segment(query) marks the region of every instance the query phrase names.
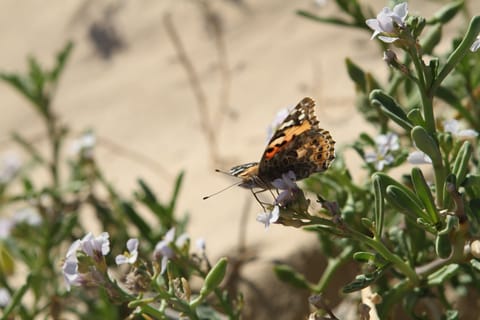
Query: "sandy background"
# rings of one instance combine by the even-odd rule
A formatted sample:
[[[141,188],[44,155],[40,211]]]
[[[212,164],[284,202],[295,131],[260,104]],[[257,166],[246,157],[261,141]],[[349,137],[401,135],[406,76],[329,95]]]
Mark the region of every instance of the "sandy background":
[[[235,188],[202,202],[202,196],[217,191],[234,181],[214,172],[213,168],[227,169],[236,164],[259,160],[265,144],[267,127],[279,109],[295,104],[306,95],[317,100],[317,113],[322,127],[330,130],[339,147],[350,141],[363,130],[368,130],[354,106],[355,92],[344,67],[345,56],[379,75],[385,74],[380,52],[367,33],[318,24],[295,15],[295,9],[307,9],[322,15],[338,14],[331,3],[321,7],[315,6],[313,1],[264,0],[260,1],[209,1],[222,22],[231,81],[227,112],[219,129],[215,132],[220,160],[214,163],[203,131],[195,98],[177,54],[165,30],[164,15],[169,14],[198,73],[210,107],[210,115],[218,114],[221,85],[221,78],[214,38],[206,27],[205,17],[196,1],[103,1],[33,1],[1,0],[0,5],[0,69],[6,71],[25,71],[27,54],[31,54],[51,67],[54,54],[70,39],[75,42],[75,49],[62,78],[54,106],[60,116],[76,133],[91,126],[99,137],[121,146],[127,153],[115,151],[107,144],[100,142],[96,151],[100,166],[105,169],[106,177],[127,194],[136,186],[136,177],[142,177],[154,187],[160,197],[166,199],[170,196],[174,175],[185,169],[186,177],[179,204],[181,212],[187,211],[191,214],[190,233],[193,238],[204,237],[211,257],[232,254],[238,242],[240,216],[246,202],[252,198],[248,191]],[[255,202],[250,206],[247,229],[247,244],[258,249],[258,259],[246,267],[244,275],[257,284],[268,304],[288,306],[289,301],[272,300],[267,292],[278,285],[272,282],[271,261],[297,257],[315,246],[315,238],[298,230],[275,226],[266,231],[254,218],[261,208]],[[2,153],[12,148],[8,136],[13,129],[28,137],[37,136],[43,132],[43,127],[29,105],[7,86],[0,85],[0,134]],[[108,59],[103,58],[94,47],[90,33],[94,25],[114,29],[120,48]],[[409,6],[418,13],[429,16],[442,4],[437,2],[412,1]],[[155,167],[147,161],[137,162],[131,154],[138,154],[155,161]],[[370,1],[376,13],[383,7],[384,1]],[[359,160],[353,155],[348,160],[352,165]],[[445,32],[447,38],[453,34],[453,28]]]

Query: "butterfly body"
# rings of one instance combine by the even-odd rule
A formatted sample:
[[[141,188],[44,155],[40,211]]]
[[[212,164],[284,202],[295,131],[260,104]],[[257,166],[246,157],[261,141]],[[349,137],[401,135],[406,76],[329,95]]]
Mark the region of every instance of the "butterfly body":
[[[255,188],[268,189],[273,189],[272,182],[290,171],[294,173],[296,180],[302,180],[314,173],[325,171],[334,159],[334,146],[335,142],[332,138],[329,132],[318,127],[318,121],[315,115],[314,110],[315,102],[309,97],[302,99],[288,115],[278,127],[267,145],[260,162],[252,162],[234,167],[230,169],[229,174],[242,179],[240,186],[251,189]]]

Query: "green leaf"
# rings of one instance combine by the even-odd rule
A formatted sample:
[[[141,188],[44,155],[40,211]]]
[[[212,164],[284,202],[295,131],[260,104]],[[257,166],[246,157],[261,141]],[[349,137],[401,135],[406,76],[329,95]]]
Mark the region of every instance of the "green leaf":
[[[434,225],[439,222],[439,214],[436,207],[431,191],[424,177],[422,171],[416,167],[412,169],[412,181],[416,194],[423,204],[423,205],[427,212],[430,219],[429,222]]]
[[[357,291],[358,291],[367,287],[374,283],[382,274],[382,269],[378,269],[373,272],[367,274],[357,275],[354,280],[345,286],[343,287],[342,292],[345,293],[351,293]]]
[[[470,197],[474,199],[480,199],[480,176],[478,175],[469,174],[464,181],[463,185]],[[476,208],[475,212],[479,212],[477,211],[480,210],[480,208]]]
[[[48,162],[43,158],[43,157],[40,152],[36,149],[33,143],[31,143],[24,138],[19,134],[14,132],[13,134],[12,132],[12,139],[22,147],[35,161],[41,164],[44,164]]]
[[[435,240],[435,250],[439,258],[446,259],[451,255],[453,249],[452,246],[450,238],[448,234],[444,234],[442,235],[438,234]]]
[[[367,218],[361,218],[362,225],[367,229],[371,231],[372,230],[373,230],[374,225],[373,221]]]
[[[119,201],[121,201],[120,205],[122,210],[133,224],[137,227],[141,235],[147,238],[151,242],[153,241],[152,236],[152,232],[150,227],[145,221],[134,209],[128,202],[121,200]]]
[[[424,53],[427,54],[432,54],[433,51],[436,45],[440,42],[442,35],[442,25],[438,24],[438,25],[433,26],[428,32],[421,40],[420,44]]]
[[[378,240],[382,238],[382,233],[384,221],[384,201],[385,195],[381,185],[380,176],[377,175],[373,177],[373,184],[375,203],[374,209],[375,217],[375,236]]]
[[[455,1],[448,4],[444,6],[434,14],[432,18],[427,21],[428,24],[441,24],[443,25],[447,23],[452,19],[454,18],[457,13],[461,10],[464,5],[464,1],[462,0],[460,1]]]
[[[394,185],[389,185],[386,190],[386,198],[388,202],[414,221],[419,217],[424,219],[426,218],[421,206],[418,205],[418,196],[413,198],[406,192],[404,188],[400,188]]]
[[[137,181],[143,192],[142,202],[143,201],[150,203],[158,203],[157,197],[156,196],[149,186],[146,183],[143,179],[139,178]]]
[[[375,254],[370,252],[357,252],[353,254],[353,259],[360,262],[364,262],[367,263],[375,260]]]
[[[72,41],[68,41],[65,46],[57,55],[56,60],[56,64],[52,71],[50,73],[50,79],[55,83],[58,81],[60,76],[63,71],[66,64],[74,47],[74,45]]]
[[[347,58],[345,61],[347,69],[347,71],[351,79],[356,85],[359,90],[366,93],[367,92],[367,88],[366,77],[365,73],[358,65],[354,63],[351,59]]]
[[[173,218],[174,212],[177,200],[182,184],[184,176],[184,172],[181,172],[177,177],[176,181],[175,182],[174,190],[170,200],[170,204],[169,205],[168,210],[170,214],[170,218],[174,219]]]
[[[43,71],[40,65],[37,60],[33,57],[29,57],[28,61],[29,67],[29,74],[28,74],[30,82],[33,86],[32,88],[34,93],[37,98],[37,99],[41,99],[44,87],[47,80]],[[40,106],[42,106],[41,103]]]
[[[25,98],[30,101],[37,111],[42,112],[42,111],[38,106],[38,99],[32,90],[29,80],[20,75],[1,72],[0,75],[0,79],[4,80],[8,84],[15,89]]]
[[[425,128],[419,126],[415,126],[411,132],[412,139],[415,143],[418,149],[428,155],[431,159],[435,167],[436,166],[441,165],[442,161],[440,151],[436,142],[428,133]]]
[[[218,320],[223,320],[224,316],[220,314],[211,306],[204,304],[203,304],[196,307],[196,312],[197,316],[201,319]],[[169,319],[167,318],[165,317],[165,319]]]
[[[21,301],[23,297],[29,288],[30,288],[32,280],[32,276],[30,275],[29,275],[25,284],[20,287],[14,294],[10,302],[5,308],[3,311],[3,318],[1,319],[8,319],[10,314],[15,308],[16,307],[21,304]]]
[[[371,103],[379,105],[383,112],[392,120],[408,132],[413,128],[413,125],[403,110],[395,101],[392,97],[380,90],[376,89],[371,92],[370,97]]]
[[[333,17],[321,17],[310,12],[303,10],[297,10],[296,13],[300,16],[319,22],[332,24],[340,26],[345,26],[350,27],[354,26],[351,23],[341,19]]]
[[[474,117],[468,109],[464,107],[461,101],[455,93],[451,89],[441,86],[435,91],[435,96],[447,103],[447,104],[453,108],[465,119],[474,127],[480,126],[480,121]]]
[[[162,228],[164,229],[162,233],[171,228],[174,224],[171,215],[167,206],[159,202],[157,198],[154,193],[144,180],[138,179],[137,181],[141,189],[141,192],[136,192],[135,195],[136,199],[142,203],[149,208],[152,213],[158,218],[158,222],[160,223]]]
[[[477,36],[480,32],[480,16],[474,16],[470,22],[470,23],[464,37],[460,43],[450,55],[447,59],[446,63],[442,64],[443,66],[431,88],[432,92],[435,92],[445,79],[458,64],[465,55],[469,52],[470,47],[475,40]]]
[[[459,222],[458,217],[449,215],[446,218],[446,224],[445,228],[438,232],[435,243],[435,248],[437,255],[441,258],[445,259],[449,257],[453,249],[452,246],[452,241],[450,237],[453,231],[459,228]]]
[[[387,187],[391,185],[395,186],[398,188],[402,189],[402,190],[411,200],[415,202],[417,207],[421,208],[422,206],[422,202],[416,196],[414,192],[407,188],[396,180],[384,173],[375,173],[372,178],[373,179],[378,179],[380,186],[382,190],[386,190]]]
[[[473,151],[473,147],[469,141],[465,141],[462,145],[458,153],[452,168],[452,172],[455,176],[458,185],[462,185],[464,181],[469,168],[468,167],[469,162]]]
[[[434,286],[443,284],[444,282],[452,277],[460,270],[460,266],[457,264],[450,264],[443,267],[435,272],[431,274],[427,277],[427,285],[430,286]]]
[[[475,269],[476,269],[477,272],[480,272],[480,261],[476,259],[471,259],[470,262],[471,266]]]
[[[448,320],[459,320],[459,314],[458,310],[447,310],[445,315],[445,319]]]
[[[407,115],[408,118],[414,125],[419,126],[425,127],[426,125],[425,120],[424,120],[420,109],[418,108],[412,108]]]
[[[7,247],[6,248],[2,242],[0,242],[0,274],[4,276],[8,276],[12,275],[15,270],[15,261]]]
[[[307,281],[303,275],[297,272],[290,267],[286,265],[275,265],[274,267],[274,271],[277,277],[281,280],[292,285],[292,286],[303,289],[309,289],[309,285]]]

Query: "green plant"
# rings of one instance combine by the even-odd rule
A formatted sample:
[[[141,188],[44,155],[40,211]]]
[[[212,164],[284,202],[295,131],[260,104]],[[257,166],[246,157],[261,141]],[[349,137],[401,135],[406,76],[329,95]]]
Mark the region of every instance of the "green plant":
[[[227,261],[224,257],[212,266],[206,254],[205,244],[194,251],[185,232],[189,215],[179,218],[176,213],[176,206],[183,180],[183,172],[177,176],[170,199],[162,202],[144,180],[140,180],[132,198],[123,197],[105,177],[95,158],[96,138],[92,131],[87,131],[77,140],[74,157],[63,159],[61,151],[69,130],[52,108],[54,93],[73,46],[70,42],[57,56],[56,63],[52,70],[43,69],[34,58],[29,58],[29,70],[27,74],[0,73],[0,78],[27,99],[45,124],[50,155],[46,156],[33,143],[19,133],[14,133],[13,138],[29,156],[29,162],[22,166],[10,166],[0,181],[0,207],[3,213],[16,207],[23,208],[11,217],[0,218],[0,300],[3,311],[3,319],[49,317],[56,319],[68,317],[109,319],[150,317],[166,319],[172,314],[185,315],[192,319],[217,318],[223,313],[233,319],[238,318],[241,305],[236,297],[231,297],[219,287],[225,273]],[[34,183],[33,176],[44,169],[51,179],[41,185]],[[96,237],[86,231],[98,224],[104,232]],[[201,288],[190,288],[190,281],[193,277],[203,280]],[[118,266],[127,264],[128,268],[121,267],[117,276],[111,275],[115,261]],[[20,267],[27,269],[25,277],[15,271]],[[85,290],[70,290],[75,286],[83,286]],[[65,167],[70,174],[62,177]],[[95,219],[86,217],[90,211]],[[117,253],[117,257],[113,257],[111,252]],[[124,253],[125,242],[128,250]]]
[[[315,294],[322,294],[340,266],[353,258],[365,270],[343,288],[344,293],[369,289],[382,299],[371,310],[382,319],[392,317],[400,305],[412,319],[439,318],[458,319],[460,310],[455,309],[453,302],[463,292],[478,291],[479,253],[477,249],[479,233],[480,195],[478,124],[480,109],[478,72],[480,57],[476,52],[480,27],[480,16],[472,18],[463,37],[453,40],[449,52],[442,54],[435,53],[441,38],[441,30],[464,6],[464,1],[455,1],[447,4],[430,18],[408,15],[407,3],[399,3],[392,9],[386,8],[374,19],[365,20],[372,12],[357,1],[337,0],[336,5],[350,17],[350,21],[333,17],[322,17],[300,10],[300,15],[322,22],[374,31],[373,37],[379,38],[385,61],[390,68],[389,80],[384,84],[348,58],[346,62],[347,70],[357,89],[359,97],[358,109],[380,133],[376,138],[363,132],[351,146],[364,161],[364,168],[371,178],[360,184],[355,183],[339,152],[335,163],[325,174],[313,176],[306,181],[306,189],[316,194],[323,208],[320,212],[309,212],[306,206],[297,205],[306,202],[302,191],[296,200],[280,209],[279,223],[302,227],[306,230],[317,233],[326,254],[330,256],[328,266],[317,284],[308,282],[293,270],[285,266],[277,266],[275,270],[281,279],[311,290]],[[397,167],[404,175],[399,179],[387,173]],[[317,303],[318,310],[312,316],[318,317],[326,311]],[[440,310],[437,314],[429,312],[428,306],[434,306]],[[410,170],[406,162],[422,165]],[[470,130],[460,130],[459,126],[464,124],[470,126]],[[447,287],[453,294],[453,299],[444,292]]]

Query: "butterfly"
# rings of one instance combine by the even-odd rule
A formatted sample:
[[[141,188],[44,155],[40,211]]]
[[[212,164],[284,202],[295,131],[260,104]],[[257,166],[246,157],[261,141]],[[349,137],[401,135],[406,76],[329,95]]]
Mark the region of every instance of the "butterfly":
[[[250,189],[259,188],[265,190],[274,189],[272,182],[277,179],[281,179],[283,175],[293,171],[296,180],[302,180],[314,173],[326,171],[335,157],[334,141],[329,132],[319,127],[314,111],[315,103],[312,98],[305,97],[293,108],[277,128],[269,142],[259,162],[252,162],[232,167],[227,173],[232,176],[240,178],[239,186]]]

